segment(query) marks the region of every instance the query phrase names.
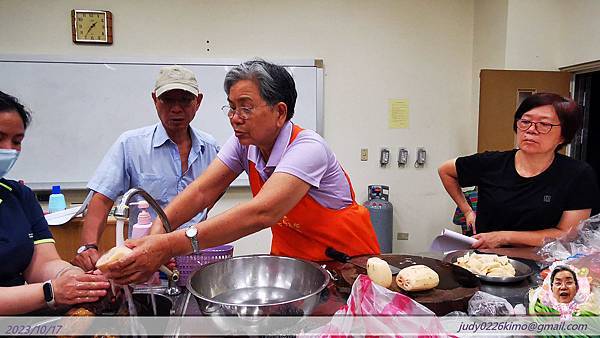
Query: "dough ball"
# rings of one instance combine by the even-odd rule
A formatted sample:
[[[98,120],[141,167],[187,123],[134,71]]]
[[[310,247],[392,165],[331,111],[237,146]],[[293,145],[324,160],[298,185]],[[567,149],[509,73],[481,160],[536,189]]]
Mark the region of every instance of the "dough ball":
[[[102,272],[106,272],[106,268],[109,263],[115,262],[131,253],[133,249],[123,246],[120,246],[112,248],[102,256],[99,259],[96,264],[96,267],[102,271]]]
[[[367,273],[369,278],[375,283],[381,286],[388,288],[390,287],[393,281],[391,270],[387,262],[377,257],[370,257],[367,262]]]
[[[403,269],[397,274],[396,281],[397,285],[402,289],[406,291],[422,291],[434,288],[439,284],[439,275],[432,269],[424,265],[414,265]]]

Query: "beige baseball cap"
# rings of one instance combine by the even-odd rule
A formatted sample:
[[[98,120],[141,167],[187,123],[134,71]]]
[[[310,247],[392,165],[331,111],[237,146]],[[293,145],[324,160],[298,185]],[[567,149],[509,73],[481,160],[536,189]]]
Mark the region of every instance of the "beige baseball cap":
[[[158,77],[156,81],[154,92],[157,97],[170,90],[177,89],[188,91],[196,96],[199,94],[198,83],[194,73],[190,70],[184,67],[177,65],[173,65],[171,66],[166,66],[160,69]]]

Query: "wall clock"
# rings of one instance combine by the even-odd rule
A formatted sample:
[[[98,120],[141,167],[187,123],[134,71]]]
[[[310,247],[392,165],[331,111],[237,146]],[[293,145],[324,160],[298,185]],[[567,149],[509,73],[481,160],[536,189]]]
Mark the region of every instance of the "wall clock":
[[[113,40],[112,19],[112,14],[110,11],[102,10],[81,10],[75,9],[71,11],[72,31],[72,42],[79,43],[112,44]]]

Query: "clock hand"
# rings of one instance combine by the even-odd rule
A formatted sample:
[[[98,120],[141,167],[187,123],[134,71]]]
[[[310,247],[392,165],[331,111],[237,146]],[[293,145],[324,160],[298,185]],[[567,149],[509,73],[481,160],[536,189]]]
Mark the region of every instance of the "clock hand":
[[[87,37],[91,30],[97,23],[97,21],[96,21],[91,25],[90,26],[87,31],[85,35]]]

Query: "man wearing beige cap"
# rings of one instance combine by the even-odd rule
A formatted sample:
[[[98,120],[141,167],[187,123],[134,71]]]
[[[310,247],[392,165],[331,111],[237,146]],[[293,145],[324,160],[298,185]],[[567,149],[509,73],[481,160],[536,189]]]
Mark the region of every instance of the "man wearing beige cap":
[[[202,99],[194,73],[181,66],[174,65],[161,68],[159,73],[152,96],[160,122],[154,125],[127,131],[120,136],[105,156],[88,185],[93,194],[84,223],[80,240],[81,245],[72,263],[81,267],[87,271],[93,269],[99,256],[97,244],[105,228],[107,216],[116,199],[132,187],[142,187],[164,207],[206,169],[219,150],[215,138],[190,126],[201,103]],[[192,225],[201,221],[207,216],[205,209],[186,224]],[[130,213],[130,225],[136,223],[137,213],[134,209]]]

